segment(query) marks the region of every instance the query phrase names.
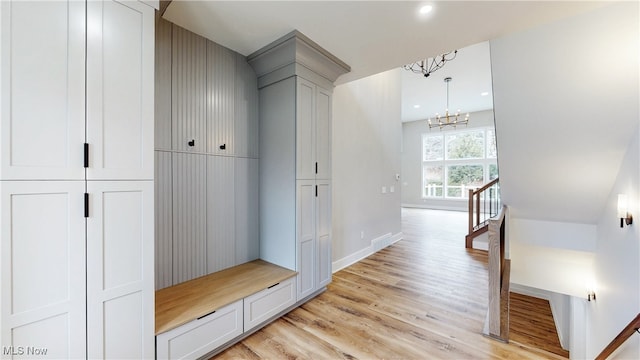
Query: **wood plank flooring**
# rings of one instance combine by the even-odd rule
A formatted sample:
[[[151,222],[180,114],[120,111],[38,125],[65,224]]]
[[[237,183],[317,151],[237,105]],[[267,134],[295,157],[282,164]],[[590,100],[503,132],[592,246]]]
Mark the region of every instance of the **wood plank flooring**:
[[[510,341],[517,342],[544,349],[555,354],[568,358],[570,353],[562,348],[557,333],[550,305],[548,300],[542,299],[511,292],[510,295]]]
[[[515,343],[506,344],[484,337],[482,333],[487,307],[487,252],[465,248],[466,213],[460,213],[415,209],[403,209],[403,240],[347,268],[335,273],[327,291],[218,355],[216,359],[514,359],[559,359],[563,357],[529,346]]]

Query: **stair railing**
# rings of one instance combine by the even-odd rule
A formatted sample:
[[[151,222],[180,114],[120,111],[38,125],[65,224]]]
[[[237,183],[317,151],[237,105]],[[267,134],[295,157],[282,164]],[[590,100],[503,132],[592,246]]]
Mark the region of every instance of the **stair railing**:
[[[465,248],[471,248],[475,237],[487,231],[487,226],[489,219],[497,215],[501,208],[501,204],[499,190],[499,178],[497,178],[478,189],[470,189],[468,195],[468,233],[465,238]]]
[[[505,258],[505,247],[506,207],[503,206],[497,216],[487,220],[489,236],[488,255],[489,259],[488,264],[488,275],[489,279],[488,296],[489,301],[488,312],[485,327],[485,334],[493,338],[504,342],[508,342],[509,336],[509,312],[510,260]]]
[[[640,313],[609,343],[605,348],[596,358],[596,360],[605,360],[627,340],[636,332],[639,331],[640,325]]]

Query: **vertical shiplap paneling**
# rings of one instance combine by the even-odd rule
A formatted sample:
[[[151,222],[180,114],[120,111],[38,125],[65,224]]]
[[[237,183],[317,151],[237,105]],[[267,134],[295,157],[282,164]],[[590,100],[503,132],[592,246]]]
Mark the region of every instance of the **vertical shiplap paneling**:
[[[207,40],[173,24],[172,53],[172,143],[173,150],[202,152],[206,152],[206,117],[207,107],[206,62]],[[194,140],[194,146],[187,145],[190,140]]]
[[[236,265],[235,260],[235,215],[234,168],[235,162],[233,157],[213,156],[207,156],[207,272],[212,273]]]
[[[206,182],[206,155],[173,153],[172,161],[173,225],[173,280],[174,284],[192,279],[206,274],[206,213],[207,209],[206,202],[207,198],[206,193],[207,189]]]
[[[171,149],[171,91],[172,70],[171,66],[172,58],[172,24],[156,13],[156,25],[155,29],[156,33],[155,62],[155,148],[165,150]]]
[[[235,229],[236,263],[241,264],[259,258],[259,174],[258,159],[242,158],[235,158]]]
[[[230,155],[234,154],[234,115],[235,79],[236,75],[235,66],[235,53],[228,49],[210,41],[207,41],[207,77],[208,105],[207,124],[208,128],[207,151],[209,153]]]
[[[234,132],[235,140],[235,153],[239,156],[243,156],[253,158],[258,158],[259,153],[258,132],[259,127],[258,122],[258,97],[257,78],[255,72],[247,62],[245,57],[240,54],[236,54],[236,75],[235,98],[235,128]]]
[[[155,286],[156,290],[173,285],[172,272],[172,235],[173,231],[172,214],[172,188],[171,153],[164,151],[155,151]]]

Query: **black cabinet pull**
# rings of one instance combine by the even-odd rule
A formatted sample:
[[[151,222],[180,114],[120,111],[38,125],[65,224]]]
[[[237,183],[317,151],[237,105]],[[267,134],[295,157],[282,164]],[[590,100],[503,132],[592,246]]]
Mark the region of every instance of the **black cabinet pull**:
[[[192,147],[195,146],[195,139],[191,139],[193,140],[188,141],[188,146]]]
[[[87,218],[89,217],[89,195],[90,194],[86,193],[84,195],[84,217]]]
[[[88,168],[89,166],[89,145],[88,143],[84,143],[84,168]]]
[[[318,174],[318,162],[316,162],[315,165],[315,173]]]
[[[197,320],[199,320],[210,315],[214,314],[217,311],[215,310],[213,311],[208,313],[197,318]]]
[[[222,150],[226,150],[226,144],[223,144],[219,146],[219,149]]]
[[[318,185],[316,185],[315,188],[315,197],[318,197]]]
[[[278,285],[279,285],[279,283],[275,283],[277,284],[274,284],[268,287],[267,289],[270,289]]]

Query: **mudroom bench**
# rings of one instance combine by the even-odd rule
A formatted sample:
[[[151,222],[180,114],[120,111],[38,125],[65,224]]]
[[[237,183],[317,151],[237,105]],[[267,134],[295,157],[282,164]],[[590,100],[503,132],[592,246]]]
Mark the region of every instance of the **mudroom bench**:
[[[296,272],[261,260],[246,263],[156,291],[155,298],[155,317],[156,355],[157,359],[176,359],[201,357],[212,353],[239,340],[269,322],[296,303]]]

